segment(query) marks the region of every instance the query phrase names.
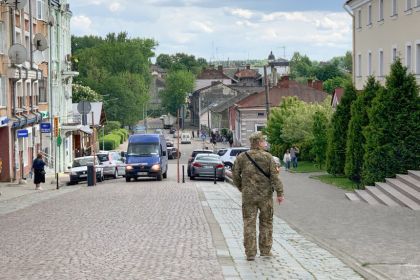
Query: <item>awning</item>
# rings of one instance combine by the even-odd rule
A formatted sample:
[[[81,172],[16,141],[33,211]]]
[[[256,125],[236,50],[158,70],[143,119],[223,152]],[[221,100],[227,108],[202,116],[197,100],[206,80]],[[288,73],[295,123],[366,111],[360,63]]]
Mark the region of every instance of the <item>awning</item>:
[[[92,134],[93,132],[93,131],[90,127],[86,125],[84,127],[83,124],[80,128],[80,132],[81,131],[87,134]]]
[[[26,123],[29,124],[35,123],[37,119],[36,115],[35,115],[31,113],[27,114],[23,114],[23,115],[26,119]]]
[[[1,117],[0,118],[0,127],[3,127],[8,125],[9,119],[7,116],[3,116]]]
[[[12,127],[13,128],[23,127],[26,123],[26,118],[22,116],[15,116],[10,119],[13,122]]]
[[[77,131],[81,129],[79,128],[83,125],[78,124],[70,125],[72,124],[68,124],[66,125],[62,125],[61,128],[62,131],[68,131],[66,132],[73,131]]]

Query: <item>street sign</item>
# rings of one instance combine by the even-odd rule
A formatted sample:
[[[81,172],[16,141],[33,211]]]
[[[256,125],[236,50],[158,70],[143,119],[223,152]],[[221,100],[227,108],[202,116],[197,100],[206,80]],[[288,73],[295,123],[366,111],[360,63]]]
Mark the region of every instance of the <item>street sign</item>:
[[[82,101],[78,103],[77,108],[78,112],[82,115],[84,115],[88,114],[91,110],[91,103],[87,101]]]
[[[59,124],[59,120],[58,116],[54,116],[54,120],[53,118],[54,124],[54,137],[57,137],[58,135]]]
[[[47,122],[49,123],[41,123],[40,126],[41,133],[50,133],[51,131],[51,123]]]
[[[61,146],[62,141],[61,134],[61,129],[59,129],[57,139],[57,146]]]
[[[17,138],[27,138],[28,136],[28,131],[27,129],[23,129],[21,130],[17,130]]]

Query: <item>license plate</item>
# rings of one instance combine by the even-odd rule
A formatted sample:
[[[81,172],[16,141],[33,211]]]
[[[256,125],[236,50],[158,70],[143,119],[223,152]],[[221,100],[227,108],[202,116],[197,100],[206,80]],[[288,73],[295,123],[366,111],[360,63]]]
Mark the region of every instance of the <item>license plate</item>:
[[[213,169],[213,166],[204,166],[204,168],[209,169]]]
[[[137,175],[143,176],[141,175],[145,176],[143,175],[148,175],[148,172],[138,172]]]
[[[84,178],[87,177],[87,174],[82,174],[84,175],[80,175],[80,178]]]

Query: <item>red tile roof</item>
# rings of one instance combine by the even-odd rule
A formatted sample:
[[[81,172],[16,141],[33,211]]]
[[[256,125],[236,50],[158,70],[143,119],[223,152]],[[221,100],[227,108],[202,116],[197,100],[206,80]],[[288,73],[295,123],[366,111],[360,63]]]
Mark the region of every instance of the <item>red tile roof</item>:
[[[214,79],[230,79],[228,76],[223,73],[223,69],[219,69],[209,68],[208,69],[204,69],[197,77],[197,79],[205,79],[209,80]]]
[[[327,93],[308,86],[307,85],[299,84],[298,82],[290,80],[291,81],[285,81],[279,82],[278,86],[274,87],[269,90],[269,100],[270,106],[279,106],[283,98],[288,97],[296,97],[301,100],[308,103],[319,103],[323,102],[328,95]],[[260,91],[262,92],[255,93],[238,102],[238,107],[246,108],[253,107],[265,106],[265,91]]]
[[[251,69],[242,69],[244,70],[239,70],[235,73],[235,77],[238,78],[257,78],[261,75],[258,72],[258,71]]]

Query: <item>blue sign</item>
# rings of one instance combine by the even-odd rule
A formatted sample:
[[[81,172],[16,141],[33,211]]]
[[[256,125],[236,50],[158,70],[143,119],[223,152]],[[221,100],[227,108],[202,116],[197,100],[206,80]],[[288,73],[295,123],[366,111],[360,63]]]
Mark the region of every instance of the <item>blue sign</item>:
[[[47,122],[49,123],[41,123],[40,125],[41,133],[51,133],[51,123]]]
[[[27,129],[23,129],[21,130],[17,130],[17,138],[27,138],[28,136],[28,131]]]

